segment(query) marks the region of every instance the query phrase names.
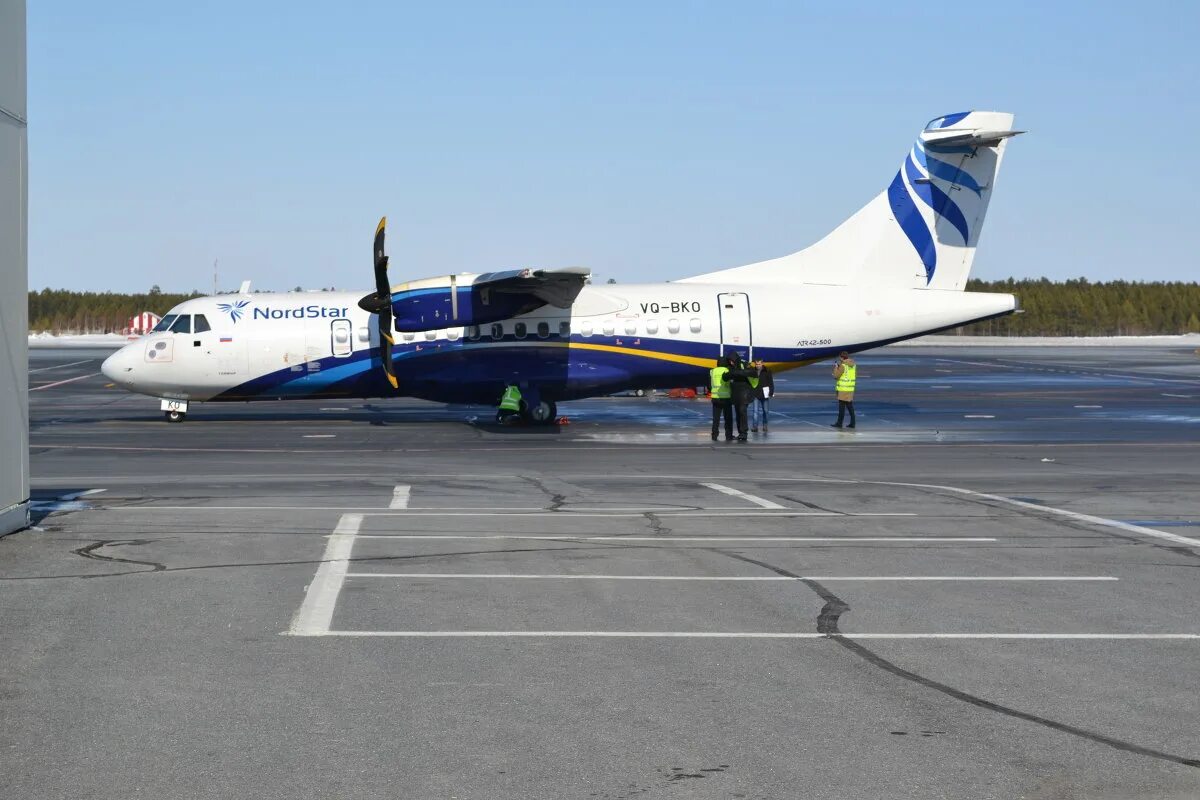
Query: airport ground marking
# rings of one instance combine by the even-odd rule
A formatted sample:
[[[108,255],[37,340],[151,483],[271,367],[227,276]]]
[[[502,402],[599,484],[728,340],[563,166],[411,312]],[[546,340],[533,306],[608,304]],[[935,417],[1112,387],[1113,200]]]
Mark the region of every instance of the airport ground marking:
[[[407,509],[409,504],[411,488],[411,485],[396,485],[393,491],[393,495],[389,507],[391,509]]]
[[[405,631],[329,630],[320,633],[299,635],[342,637],[451,638],[670,638],[693,639],[778,639],[915,640],[1020,640],[1045,641],[1200,641],[1200,633],[1012,633],[996,632],[974,633],[887,633],[875,632],[830,634],[817,632],[737,632],[677,631],[579,631],[557,630],[498,631],[476,630],[411,630]]]
[[[870,512],[852,513],[817,511],[759,511],[751,509],[707,509],[692,511],[655,507],[646,507],[636,512],[616,511],[612,512],[576,511],[566,508],[556,511],[539,510],[535,511],[507,510],[473,511],[439,511],[412,509],[381,509],[376,506],[228,506],[194,505],[189,506],[159,505],[135,506],[119,506],[120,511],[146,512],[161,511],[177,512],[248,511],[289,511],[293,512],[324,511],[362,511],[365,517],[535,517],[558,518],[572,517],[589,518],[643,518],[646,513],[675,517],[754,518],[834,517],[918,517],[917,512]]]
[[[31,374],[52,370],[60,369],[72,366],[88,363],[96,359],[86,359],[84,360],[35,369],[27,371]]]
[[[1142,536],[1160,539],[1192,547],[1200,548],[1200,540],[1107,518],[1090,515],[1049,506],[1035,504],[1011,498],[980,492],[958,487],[922,484],[893,482],[872,482],[867,483],[881,483],[885,485],[940,489],[1044,513],[1049,513],[1097,526],[1113,528]]]
[[[484,535],[462,534],[359,534],[356,539],[439,540],[528,540],[572,542],[577,541],[654,542],[664,543],[675,542],[785,542],[806,544],[811,543],[935,543],[939,542],[960,543],[995,543],[997,539],[990,537],[968,537],[872,536],[856,537],[769,536],[676,536],[672,535],[654,536],[594,536],[563,534],[488,534]]]
[[[702,483],[701,485],[727,495],[737,497],[748,501],[763,508],[774,510],[786,510],[785,506],[773,502],[718,483]]]
[[[345,578],[440,579],[536,580],[601,580],[707,582],[792,582],[809,580],[827,582],[1106,582],[1119,580],[1114,576],[844,576],[832,575],[788,576],[773,575],[745,576],[679,576],[655,575],[563,574],[452,573],[393,573],[355,572],[346,574]]]
[[[363,520],[362,514],[346,514],[341,517],[335,530],[330,536],[317,571],[307,589],[305,599],[293,618],[288,634],[302,636],[322,635],[328,633],[339,594],[345,579],[354,542]]]
[[[93,373],[67,379],[51,383],[29,388],[30,392],[43,390],[83,380],[100,375],[100,371]]]

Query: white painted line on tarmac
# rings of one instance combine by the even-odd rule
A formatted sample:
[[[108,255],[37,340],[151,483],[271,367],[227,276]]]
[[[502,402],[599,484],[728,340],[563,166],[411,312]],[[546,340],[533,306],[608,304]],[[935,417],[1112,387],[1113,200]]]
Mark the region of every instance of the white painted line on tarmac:
[[[294,617],[288,633],[297,636],[313,636],[328,634],[338,597],[348,569],[348,563],[356,536],[363,520],[362,514],[347,514],[342,516],[334,532],[329,538],[321,563],[308,587],[304,601]]]
[[[1162,396],[1167,397],[1189,399],[1195,398],[1195,395],[1191,395],[1168,393],[1162,393]]]
[[[95,372],[90,374],[79,376],[64,380],[29,388],[30,392],[43,390],[83,380],[100,375],[100,372]]]
[[[347,573],[346,578],[446,579],[588,580],[673,581],[704,582],[793,582],[806,580],[832,582],[836,581],[851,582],[1082,582],[1117,581],[1118,577],[1110,576],[841,576],[833,575],[789,576],[680,576],[646,575],[572,574],[445,573],[386,573],[367,572],[363,573]]]
[[[67,494],[60,497],[59,500],[70,501],[76,500],[80,498],[105,492],[108,490],[101,488],[95,488]]]
[[[309,435],[303,435],[302,439],[303,438],[334,438],[337,436],[334,434],[311,434]]]
[[[968,414],[963,417],[969,419],[995,419],[995,415],[985,414]]]
[[[763,508],[777,510],[786,510],[785,506],[773,502],[718,483],[702,483],[701,485],[719,492],[746,500]]]
[[[389,507],[391,509],[407,509],[409,504],[411,485],[395,485],[392,498]]]
[[[1137,525],[1048,506],[1034,504],[1006,497],[979,492],[963,488],[946,486],[892,482],[878,482],[882,485],[902,486],[940,489],[979,498],[986,499],[1042,513],[1050,513],[1098,526],[1114,528],[1127,532],[1168,541],[1193,547],[1200,547],[1200,540]]]
[[[29,370],[30,374],[69,367],[87,363],[96,360],[94,359],[87,359],[63,364],[59,364],[52,366]]]
[[[122,506],[119,510],[135,512],[158,511],[184,512],[189,511],[356,511],[363,510],[365,516],[380,517],[522,517],[583,518],[643,518],[647,512],[666,517],[762,518],[827,517],[914,517],[919,515],[914,512],[866,512],[851,514],[836,512],[812,511],[754,511],[749,509],[714,512],[709,510],[697,511],[675,511],[659,508],[647,508],[638,513],[624,512],[607,513],[591,512],[578,512],[567,509],[556,511],[457,511],[449,512],[405,510],[381,510],[376,506],[303,506],[299,505],[271,506],[154,505],[150,506]]]
[[[559,535],[539,534],[493,534],[481,535],[459,534],[359,534],[358,539],[463,540],[516,540],[575,541],[660,542],[787,542],[804,544],[809,543],[858,543],[862,542],[877,543],[949,542],[954,543],[989,543],[998,541],[991,537],[889,537],[883,536],[875,537],[739,536],[699,536],[693,537],[673,536],[588,536],[564,534]]]
[[[1115,640],[1141,641],[1168,640],[1200,641],[1200,633],[848,633],[830,634],[815,632],[714,632],[692,631],[473,631],[469,630],[413,631],[330,631],[315,635],[350,637],[468,638],[524,638],[531,637],[554,638],[682,638],[705,639],[793,639],[906,640],[937,639],[962,640]]]
[[[1079,409],[1099,409],[1104,407],[1102,405],[1094,404],[1081,404],[1077,405],[1074,405],[1074,408]]]

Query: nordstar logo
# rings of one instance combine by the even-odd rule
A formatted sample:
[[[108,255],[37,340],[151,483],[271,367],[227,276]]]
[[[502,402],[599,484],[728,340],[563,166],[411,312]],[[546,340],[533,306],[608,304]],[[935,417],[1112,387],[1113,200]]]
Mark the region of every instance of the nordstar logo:
[[[232,323],[236,323],[243,317],[243,310],[252,302],[248,300],[240,300],[233,303],[218,303],[218,309],[222,312],[226,313],[230,316]]]

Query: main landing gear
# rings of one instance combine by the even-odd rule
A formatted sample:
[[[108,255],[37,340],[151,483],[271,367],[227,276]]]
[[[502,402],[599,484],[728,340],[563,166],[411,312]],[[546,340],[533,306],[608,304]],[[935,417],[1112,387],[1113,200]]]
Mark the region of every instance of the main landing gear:
[[[550,425],[554,424],[557,418],[557,409],[556,405],[553,401],[541,400],[530,405],[526,413],[529,422],[536,425]]]

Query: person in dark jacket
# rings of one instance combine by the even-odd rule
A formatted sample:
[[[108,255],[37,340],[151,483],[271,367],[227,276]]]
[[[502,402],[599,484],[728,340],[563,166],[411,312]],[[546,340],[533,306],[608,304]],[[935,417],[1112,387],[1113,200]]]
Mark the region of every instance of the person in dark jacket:
[[[748,408],[755,395],[755,390],[751,381],[757,378],[757,373],[742,357],[740,353],[730,353],[728,359],[729,369],[727,375],[731,385],[731,396],[734,409],[738,434],[737,441],[746,442],[748,437],[747,426],[747,414]]]
[[[751,406],[751,432],[757,432],[760,425],[764,433],[768,433],[768,419],[769,401],[774,393],[774,380],[772,372],[760,358],[753,365],[757,373],[758,385],[756,391],[756,397]]]

